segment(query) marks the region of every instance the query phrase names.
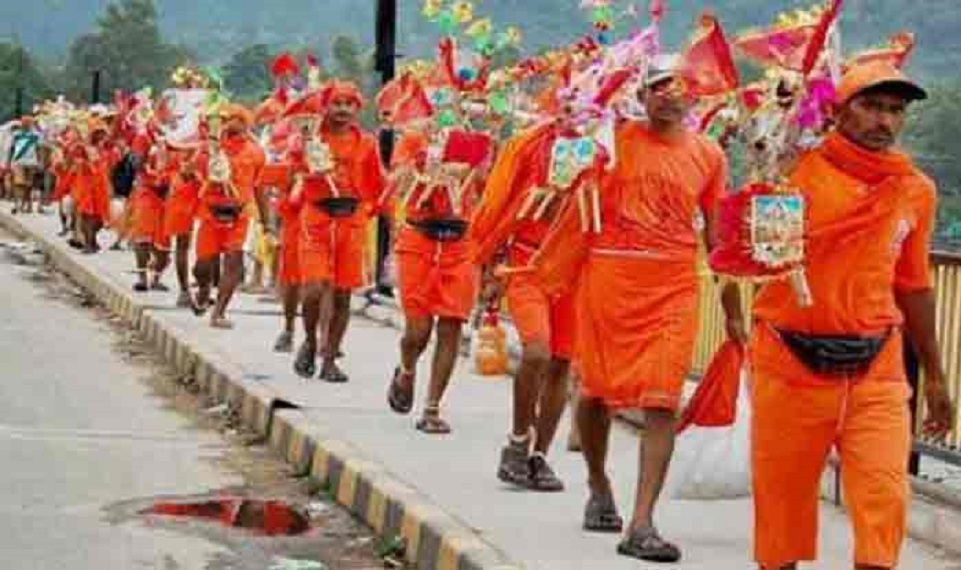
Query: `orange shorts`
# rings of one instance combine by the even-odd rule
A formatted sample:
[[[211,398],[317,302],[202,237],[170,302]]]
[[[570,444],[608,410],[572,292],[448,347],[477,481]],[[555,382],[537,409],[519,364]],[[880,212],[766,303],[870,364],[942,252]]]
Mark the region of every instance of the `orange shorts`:
[[[151,190],[141,188],[134,191],[129,200],[128,206],[130,219],[127,235],[128,240],[135,244],[149,244],[160,250],[169,250],[169,242],[163,228],[164,210],[164,200]]]
[[[277,279],[280,285],[293,286],[303,284],[302,268],[300,261],[300,240],[301,226],[298,219],[284,219],[282,228]]]
[[[441,242],[430,239],[414,229],[406,227],[399,234],[395,248],[398,278],[402,308],[407,317],[440,317],[467,320],[476,302],[479,286],[479,271],[471,259],[469,242],[465,239],[459,241]]]
[[[906,465],[911,447],[909,401],[910,389],[904,378],[892,378],[870,372],[860,377],[834,379],[818,376],[808,371],[796,372],[801,364],[766,325],[759,326],[752,342],[752,457],[755,516],[755,559],[766,567],[777,568],[791,562],[814,561],[817,556],[818,517],[820,480],[831,448],[836,446],[841,462],[842,491],[854,532],[854,559],[857,564],[890,568],[896,567],[905,535],[910,489]],[[902,351],[900,336],[894,336],[882,352]],[[755,356],[759,353],[766,355],[762,360]]]
[[[304,284],[332,282],[335,288],[343,290],[355,289],[362,286],[367,282],[364,259],[366,244],[365,225],[359,220],[351,218],[345,220],[303,225],[300,239],[299,256],[301,275]]]
[[[205,261],[224,253],[233,252],[241,252],[246,240],[249,223],[249,216],[241,215],[234,223],[226,223],[210,219],[205,219],[201,221],[197,234],[196,257],[198,261]]]
[[[574,323],[574,299],[572,294],[566,294],[553,298],[548,296],[534,278],[528,275],[518,274],[510,277],[505,293],[508,308],[515,327],[523,344],[536,343],[541,344],[549,349],[552,356],[564,359],[570,359],[573,347]]]

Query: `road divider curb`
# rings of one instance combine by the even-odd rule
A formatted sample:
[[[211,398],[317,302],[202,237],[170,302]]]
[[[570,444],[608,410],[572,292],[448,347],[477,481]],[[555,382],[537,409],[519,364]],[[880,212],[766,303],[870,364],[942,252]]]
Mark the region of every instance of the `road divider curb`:
[[[429,497],[391,473],[388,467],[367,457],[357,446],[336,437],[328,427],[319,425],[261,381],[246,378],[243,371],[214,350],[207,350],[191,335],[138,301],[133,295],[82,262],[83,257],[65,244],[34,231],[6,212],[0,212],[0,226],[21,239],[35,242],[52,265],[142,336],[147,344],[181,375],[193,377],[201,391],[215,404],[226,404],[229,410],[236,413],[245,427],[264,440],[273,452],[283,457],[293,468],[296,474],[316,479],[331,497],[375,530],[383,538],[401,538],[407,561],[420,570],[523,570],[522,566],[510,561],[503,552],[464,522],[437,506]],[[368,307],[362,314],[396,328],[403,326],[398,312],[386,307]]]

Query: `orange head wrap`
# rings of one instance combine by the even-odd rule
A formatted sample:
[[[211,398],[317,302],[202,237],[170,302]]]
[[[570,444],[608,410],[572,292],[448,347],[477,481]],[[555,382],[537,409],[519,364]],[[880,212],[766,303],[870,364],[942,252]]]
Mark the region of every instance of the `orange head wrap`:
[[[250,128],[254,122],[253,115],[247,108],[240,104],[234,103],[226,104],[220,114],[227,121],[235,119],[242,121],[247,128]]]
[[[349,81],[331,80],[326,87],[327,95],[326,100],[332,104],[335,100],[342,99],[348,99],[359,107],[363,107],[364,103],[364,98],[360,88],[354,83]]]

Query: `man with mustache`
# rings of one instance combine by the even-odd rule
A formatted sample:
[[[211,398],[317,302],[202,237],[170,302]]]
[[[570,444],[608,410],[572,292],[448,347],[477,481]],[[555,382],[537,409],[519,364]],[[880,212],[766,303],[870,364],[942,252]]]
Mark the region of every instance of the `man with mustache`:
[[[935,332],[935,306],[929,262],[929,242],[935,217],[936,187],[895,144],[911,102],[926,98],[925,91],[888,62],[878,61],[850,68],[836,89],[836,128],[819,147],[800,157],[789,179],[804,195],[807,211],[806,272],[814,304],[801,307],[789,285],[776,281],[763,288],[755,303],[756,332],[751,344],[753,405],[752,450],[755,515],[755,558],[763,570],[794,570],[799,562],[816,559],[819,481],[831,448],[836,447],[840,456],[842,485],[854,532],[855,569],[895,569],[906,530],[909,485],[906,462],[911,448],[909,394],[902,358],[903,336],[916,348],[925,371],[924,393],[929,414],[923,428],[928,436],[943,437],[954,424]]]
[[[318,342],[322,342],[323,361],[319,377],[326,382],[345,383],[350,379],[337,365],[350,316],[350,299],[352,290],[363,285],[366,279],[364,267],[367,227],[384,187],[384,178],[376,139],[357,125],[357,116],[364,102],[360,89],[351,82],[333,80],[325,87],[326,113],[318,135],[329,164],[305,175],[302,182],[303,204],[301,215],[300,268],[304,290],[303,317],[306,338],[295,359],[295,372],[302,377],[311,378],[315,372]]]
[[[202,183],[198,218],[200,222],[197,237],[194,275],[199,286],[194,309],[201,315],[211,303],[210,294],[220,258],[223,255],[223,271],[218,284],[218,294],[211,316],[210,325],[215,328],[228,329],[234,326],[226,317],[226,309],[237,287],[243,279],[243,248],[251,216],[261,216],[255,193],[256,184],[266,160],[264,152],[249,133],[253,118],[247,109],[237,104],[228,104],[220,114],[224,123],[219,142],[220,157],[211,157],[212,148],[201,155],[199,161]],[[224,158],[229,165],[229,176],[224,180],[219,178],[222,173],[210,171],[211,162],[215,163]]]
[[[639,451],[639,474],[632,520],[617,550],[620,554],[652,562],[676,562],[682,557],[679,548],[661,537],[654,523],[654,511],[673,451],[676,418],[684,382],[690,369],[697,329],[698,299],[698,218],[703,218],[709,244],[716,200],[726,190],[727,162],[721,149],[707,137],[688,131],[683,121],[693,102],[680,78],[680,57],[667,55],[656,57],[647,70],[639,96],[645,108],[648,121],[623,121],[615,133],[616,166],[603,179],[600,192],[601,232],[592,234],[581,233],[577,207],[568,208],[533,262],[538,276],[549,293],[576,282],[573,361],[580,374],[580,399],[575,412],[588,471],[589,496],[582,524],[587,531],[618,533],[623,527],[606,468],[612,411],[621,407],[644,410],[645,428]],[[736,287],[727,286],[722,293],[728,336],[741,343],[746,339]]]

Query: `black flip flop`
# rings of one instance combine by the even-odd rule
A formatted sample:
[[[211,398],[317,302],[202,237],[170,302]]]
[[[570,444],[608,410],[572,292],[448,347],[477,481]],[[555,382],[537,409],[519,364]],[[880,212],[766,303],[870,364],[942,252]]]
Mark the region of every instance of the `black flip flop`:
[[[296,374],[305,379],[311,379],[316,373],[316,352],[311,350],[305,342],[301,346],[296,356],[293,367]]]
[[[413,389],[414,388],[413,377],[409,386],[405,387],[399,383],[401,372],[399,367],[395,369],[394,375],[389,387],[388,394],[388,402],[392,410],[397,413],[406,415],[413,409]]]

